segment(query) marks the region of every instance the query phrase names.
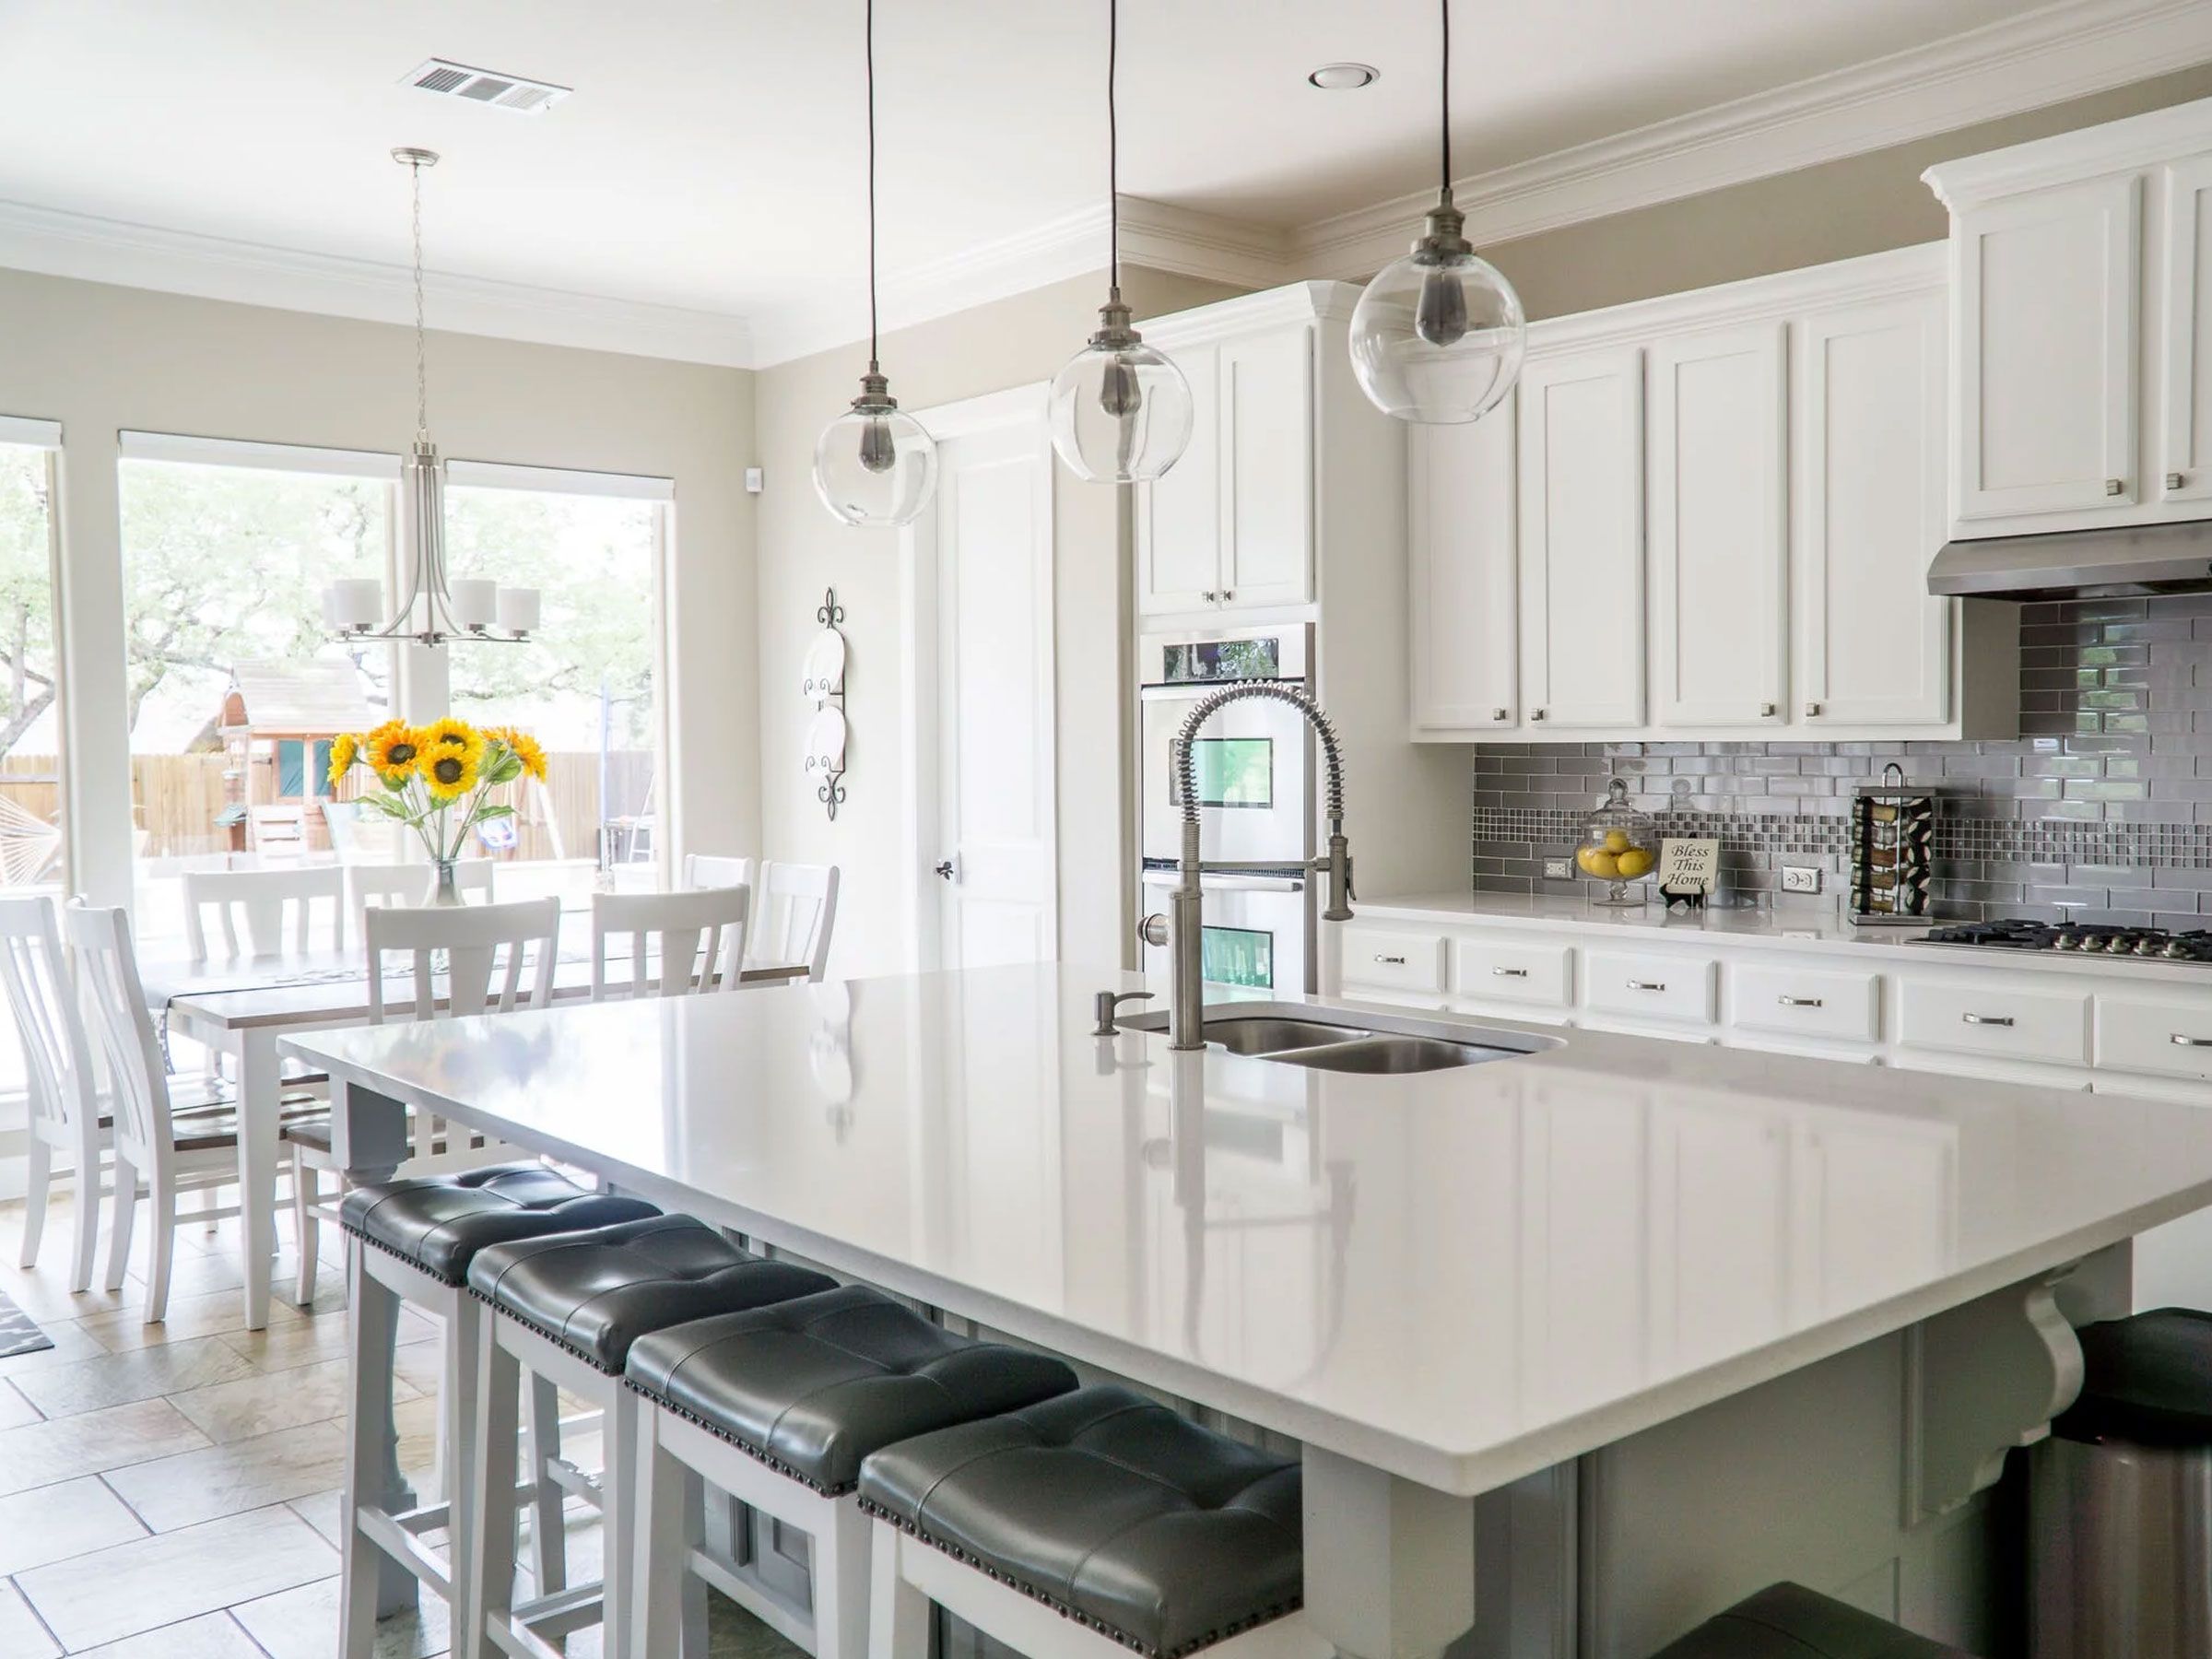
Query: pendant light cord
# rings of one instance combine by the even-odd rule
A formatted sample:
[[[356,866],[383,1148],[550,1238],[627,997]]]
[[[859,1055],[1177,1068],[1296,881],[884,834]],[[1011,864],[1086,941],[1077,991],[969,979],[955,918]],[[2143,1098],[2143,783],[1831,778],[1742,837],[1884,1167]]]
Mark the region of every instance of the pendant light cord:
[[[1448,198],[1452,184],[1452,162],[1450,109],[1450,73],[1451,30],[1450,0],[1439,0],[1441,17],[1441,149],[1442,191]]]
[[[427,414],[427,351],[425,340],[425,323],[421,192],[421,161],[410,161],[412,194],[412,240],[416,347],[418,376],[418,444],[429,442]]]
[[[1109,65],[1108,86],[1110,242],[1110,288],[1113,302],[1120,302],[1118,225],[1118,123],[1116,95],[1118,65],[1118,0],[1109,0]]]
[[[877,301],[876,109],[873,51],[873,20],[874,0],[865,0],[865,58],[868,227],[870,338],[869,373],[879,372]]]

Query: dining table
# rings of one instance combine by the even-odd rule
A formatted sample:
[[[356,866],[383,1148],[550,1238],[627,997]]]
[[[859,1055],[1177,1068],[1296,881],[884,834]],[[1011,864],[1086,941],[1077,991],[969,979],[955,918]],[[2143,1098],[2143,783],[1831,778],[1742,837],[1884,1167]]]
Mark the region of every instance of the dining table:
[[[159,1023],[165,1048],[171,1036],[184,1037],[229,1058],[234,1077],[240,1172],[243,1294],[247,1329],[262,1330],[268,1323],[276,1240],[276,1180],[283,1155],[280,1130],[287,1084],[277,1050],[278,1040],[303,1032],[370,1024],[369,967],[362,950],[329,947],[219,958],[147,955],[138,963],[144,996]],[[588,950],[563,948],[556,962],[550,998],[558,1004],[590,1000],[593,960]],[[810,967],[803,961],[748,962],[740,975],[745,985],[768,985],[807,978]],[[411,973],[385,975],[387,1004],[411,1005],[415,993]]]

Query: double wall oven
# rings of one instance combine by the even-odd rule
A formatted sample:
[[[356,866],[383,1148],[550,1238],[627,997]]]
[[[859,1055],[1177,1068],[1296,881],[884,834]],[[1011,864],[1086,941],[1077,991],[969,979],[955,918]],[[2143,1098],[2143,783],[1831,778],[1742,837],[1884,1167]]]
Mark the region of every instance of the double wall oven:
[[[1266,698],[1230,703],[1209,721],[1193,746],[1203,857],[1279,864],[1279,868],[1205,875],[1204,977],[1210,981],[1291,992],[1315,990],[1315,901],[1306,865],[1315,851],[1315,758],[1311,730],[1292,707]],[[1183,808],[1172,756],[1172,743],[1194,702],[1221,684],[1257,678],[1310,687],[1312,628],[1310,624],[1146,636],[1140,640],[1141,911],[1164,912],[1176,877]],[[1146,947],[1146,971],[1164,975],[1168,966],[1166,947]]]

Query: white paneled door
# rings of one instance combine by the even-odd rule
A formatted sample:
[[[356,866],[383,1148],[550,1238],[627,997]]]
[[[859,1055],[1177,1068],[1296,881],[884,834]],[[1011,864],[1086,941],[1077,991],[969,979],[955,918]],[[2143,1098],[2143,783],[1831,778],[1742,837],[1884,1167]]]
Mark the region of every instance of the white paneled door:
[[[920,417],[938,442],[939,484],[915,535],[916,629],[934,636],[918,640],[917,694],[935,703],[934,731],[926,731],[917,759],[935,775],[924,779],[916,878],[921,885],[917,956],[924,967],[963,968],[1050,959],[1058,954],[1054,789],[1053,458],[1041,385],[949,406]]]

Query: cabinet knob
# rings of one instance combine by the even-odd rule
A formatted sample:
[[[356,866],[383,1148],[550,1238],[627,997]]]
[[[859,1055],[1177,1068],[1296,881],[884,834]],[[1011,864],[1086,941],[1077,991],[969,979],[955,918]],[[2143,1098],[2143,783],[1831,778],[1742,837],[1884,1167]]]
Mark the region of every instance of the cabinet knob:
[[[2119,478],[2107,478],[2104,485],[2104,493],[2109,497],[2118,497],[2125,493],[2125,480]]]
[[[1202,597],[1208,603],[1218,602],[1219,595],[1217,591],[1209,590],[1203,593]]]
[[[1805,706],[1805,712],[1807,718],[1816,718],[1820,715],[1822,705],[1817,701],[1807,701]]]
[[[1221,602],[1225,603],[1233,601],[1234,594],[1232,590],[1222,590],[1218,596]]]
[[[2174,491],[2183,488],[2185,483],[2185,475],[2179,471],[2171,471],[2165,474],[2163,483],[2166,490]]]
[[[1774,702],[1769,701],[1761,703],[1759,712],[1762,718],[1770,718],[1775,716],[1779,710]]]
[[[1511,711],[1505,707],[1498,707],[1493,709],[1492,720],[1501,724],[1509,721],[1511,717]]]
[[[1540,722],[1546,719],[1546,710],[1540,707],[1531,710],[1529,718],[1533,722]]]

